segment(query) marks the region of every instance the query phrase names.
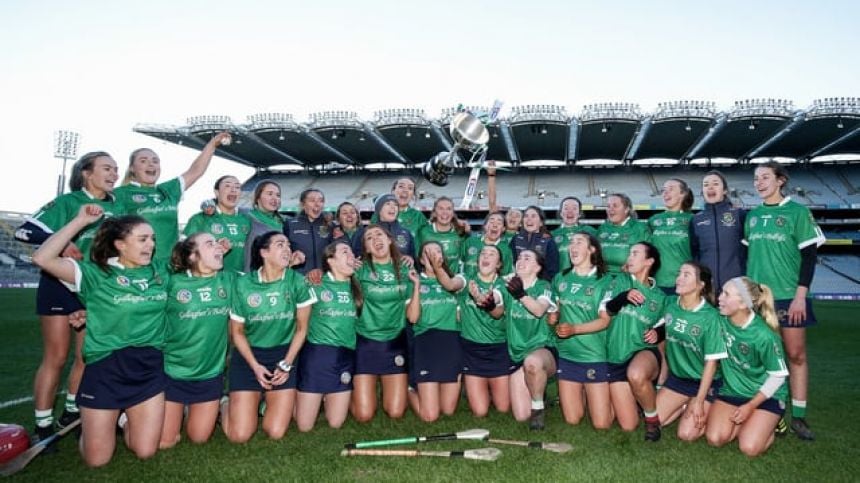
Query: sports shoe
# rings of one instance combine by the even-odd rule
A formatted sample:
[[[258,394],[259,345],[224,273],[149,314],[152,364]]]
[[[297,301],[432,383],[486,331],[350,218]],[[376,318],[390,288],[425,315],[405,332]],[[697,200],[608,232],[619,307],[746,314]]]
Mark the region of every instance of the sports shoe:
[[[58,428],[62,429],[72,424],[80,418],[80,412],[73,412],[66,410],[64,410],[61,415],[57,422]]]
[[[790,427],[792,432],[796,434],[799,439],[807,441],[811,441],[815,440],[813,432],[807,423],[804,418],[792,418]]]
[[[43,427],[35,426],[31,439],[31,446],[47,439],[55,434],[55,430],[52,424],[51,426]],[[42,455],[53,454],[58,451],[56,440],[48,445],[41,453]]]
[[[645,435],[644,437],[645,441],[656,442],[660,440],[661,436],[661,427],[659,421],[655,422],[650,422],[646,421],[645,426]]]
[[[789,429],[784,417],[781,417],[774,431],[775,435],[778,437],[783,437],[787,434]]]
[[[545,409],[531,409],[531,415],[529,421],[529,426],[530,430],[543,430],[545,427],[544,417],[545,415]]]

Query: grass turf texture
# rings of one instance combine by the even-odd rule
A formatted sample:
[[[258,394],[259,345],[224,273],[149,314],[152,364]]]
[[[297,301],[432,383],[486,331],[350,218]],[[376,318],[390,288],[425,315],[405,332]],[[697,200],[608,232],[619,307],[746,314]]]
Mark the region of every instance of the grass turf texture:
[[[91,471],[82,464],[73,437],[62,440],[58,454],[39,457],[12,479],[23,481],[47,481],[60,475],[68,481],[113,480],[223,481],[227,480],[380,481],[546,481],[594,480],[709,480],[855,481],[860,473],[860,439],[854,405],[860,396],[856,372],[860,364],[860,334],[855,316],[860,305],[841,302],[815,303],[819,326],[809,331],[809,358],[811,362],[811,397],[808,418],[819,440],[811,443],[802,442],[792,435],[777,440],[768,453],[752,461],[741,454],[735,444],[717,450],[702,441],[686,445],[675,438],[675,426],[664,429],[663,439],[655,444],[643,442],[643,429],[627,434],[616,428],[598,433],[585,423],[575,427],[564,424],[558,407],[549,407],[545,432],[532,432],[506,414],[494,414],[481,420],[472,417],[464,400],[455,416],[425,425],[410,413],[401,421],[392,421],[379,414],[371,424],[361,425],[349,420],[341,430],[331,430],[321,418],[314,432],[300,435],[293,426],[282,441],[269,441],[260,432],[246,445],[232,445],[218,432],[208,444],[197,446],[185,441],[147,461],[138,461],[119,441],[114,459],[106,468]],[[485,427],[493,438],[572,443],[574,450],[566,454],[499,445],[503,453],[497,462],[488,462],[432,458],[366,457],[343,458],[338,454],[346,442],[461,431]],[[33,314],[34,290],[0,290],[0,332],[4,346],[0,358],[0,403],[30,395],[32,379],[41,355],[38,321]],[[0,409],[0,421],[33,427],[32,402]],[[472,449],[491,445],[475,440],[400,447],[433,450]]]

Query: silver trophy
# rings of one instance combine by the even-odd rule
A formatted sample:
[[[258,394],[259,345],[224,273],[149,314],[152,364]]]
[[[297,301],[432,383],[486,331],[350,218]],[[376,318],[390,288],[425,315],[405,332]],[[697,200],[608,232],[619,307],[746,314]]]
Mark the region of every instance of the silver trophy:
[[[429,160],[422,169],[423,176],[431,183],[438,186],[445,186],[448,182],[448,177],[453,171],[456,166],[471,166],[485,155],[489,138],[489,132],[482,121],[474,115],[465,110],[454,115],[451,121],[449,132],[455,143],[450,152],[446,151],[440,152]],[[469,160],[464,163],[462,157],[457,153],[461,150],[470,153]]]

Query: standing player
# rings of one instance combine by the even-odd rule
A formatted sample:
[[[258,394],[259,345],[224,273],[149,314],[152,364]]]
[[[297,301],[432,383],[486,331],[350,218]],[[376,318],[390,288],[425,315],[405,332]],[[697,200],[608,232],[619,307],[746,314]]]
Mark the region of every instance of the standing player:
[[[746,274],[746,247],[740,242],[743,238],[746,212],[743,208],[735,208],[728,196],[729,191],[726,179],[718,170],[706,173],[702,181],[702,192],[705,205],[703,209],[694,215],[690,223],[690,237],[691,251],[694,259],[710,269],[714,277],[714,287],[722,287],[729,279]]]
[[[606,210],[607,218],[598,229],[598,235],[609,274],[615,275],[621,273],[625,262],[630,252],[630,248],[636,243],[648,241],[650,237],[647,225],[639,222],[631,200],[625,193],[613,193],[608,196]]]
[[[311,311],[307,340],[300,355],[298,379],[298,393],[296,407],[296,420],[299,431],[306,432],[312,429],[317,419],[321,404],[325,405],[325,415],[330,427],[339,429],[347,418],[351,398],[352,380],[355,370],[356,323],[363,306],[363,296],[357,279],[353,277],[355,258],[349,245],[342,241],[336,241],[323,250],[323,275],[320,285],[313,288],[318,297]]]
[[[324,194],[318,189],[310,188],[302,191],[299,198],[301,210],[297,216],[285,222],[283,227],[284,233],[289,240],[294,252],[303,254],[303,262],[297,265],[295,270],[303,275],[307,275],[312,272],[311,278],[316,280],[321,276],[322,256],[323,250],[333,239],[329,219],[323,215],[325,200]]]
[[[485,217],[482,233],[473,234],[465,240],[462,246],[461,259],[463,263],[463,273],[468,278],[474,278],[478,271],[479,261],[479,256],[484,246],[491,245],[498,248],[502,258],[501,274],[510,274],[513,270],[513,256],[511,252],[509,243],[505,243],[502,239],[504,228],[504,216],[498,212],[491,212]]]
[[[559,253],[552,236],[547,229],[545,223],[545,215],[542,209],[536,206],[528,206],[523,213],[523,228],[510,240],[510,246],[514,259],[518,260],[521,252],[528,250],[540,254],[543,262],[541,266],[541,278],[548,281],[559,271]]]
[[[255,187],[253,195],[253,207],[247,214],[250,221],[250,228],[245,241],[245,246],[250,247],[256,237],[270,231],[283,231],[284,221],[279,212],[281,205],[281,188],[274,180],[261,180]],[[245,250],[243,272],[250,271],[251,250]]]
[[[691,259],[690,236],[689,224],[692,217],[691,210],[694,200],[694,195],[686,183],[678,178],[672,178],[664,182],[662,189],[662,196],[665,207],[664,212],[651,216],[648,221],[651,232],[651,242],[661,253],[661,266],[655,277],[658,286],[668,295],[673,295],[675,291],[675,281],[681,264]]]
[[[468,278],[469,293],[461,292],[460,314],[461,318],[461,343],[463,355],[463,371],[467,396],[473,415],[483,417],[487,415],[491,401],[497,411],[504,413],[510,410],[509,376],[515,368],[508,353],[506,341],[502,290],[505,282],[500,276],[502,265],[501,249],[504,245],[484,245],[479,253],[477,272]]]
[[[774,441],[774,431],[784,411],[787,394],[785,383],[788,372],[782,352],[782,342],[777,332],[778,324],[770,289],[765,285],[758,284],[746,277],[738,277],[726,283],[719,298],[719,308],[722,315],[722,331],[729,357],[721,363],[723,383],[709,412],[706,433],[708,443],[717,447],[725,445],[737,438],[740,450],[747,456],[754,457],[764,453]]]
[[[421,309],[419,318],[414,322],[413,359],[409,361],[412,377],[417,387],[418,416],[425,422],[432,422],[438,419],[440,412],[449,416],[454,414],[460,397],[460,374],[462,367],[457,293],[465,287],[465,279],[459,274],[455,275],[449,267],[440,242],[428,241],[422,245],[420,262],[422,266],[420,296]]]
[[[74,363],[68,377],[68,387],[63,412],[58,422],[60,427],[65,427],[79,418],[79,412],[75,400],[84,366],[81,351],[84,339],[83,325],[85,318],[84,307],[78,298],[49,273],[42,271],[37,292],[37,311],[39,315],[43,342],[43,353],[41,362],[34,379],[35,433],[37,439],[43,440],[53,434],[53,407],[62,372],[68,358],[70,342],[74,333],[75,353]],[[121,214],[112,195],[118,176],[116,163],[107,152],[92,152],[84,155],[73,166],[69,184],[71,192],[60,196],[43,207],[23,224],[15,233],[16,239],[27,243],[40,244],[71,221],[78,213],[82,205],[92,203],[98,204],[108,217]],[[96,218],[91,225],[75,233],[62,252],[63,256],[78,260],[88,260],[94,236],[101,222],[101,218]]]
[[[239,212],[237,208],[241,191],[241,184],[235,176],[226,175],[219,178],[214,185],[216,208],[215,213],[211,215],[201,212],[193,215],[185,226],[184,233],[187,236],[200,232],[206,232],[212,234],[225,249],[224,266],[225,270],[234,271],[243,271],[245,242],[251,227],[248,217]]]
[[[456,215],[453,202],[450,198],[441,196],[434,203],[430,223],[422,228],[419,232],[416,241],[419,247],[430,241],[435,241],[442,247],[448,267],[456,271],[461,272],[461,258],[462,246],[468,236],[465,230],[464,223],[459,220]]]
[[[184,409],[188,408],[185,432],[193,443],[205,443],[215,428],[219,410],[219,401],[223,391],[225,358],[228,347],[228,324],[234,273],[223,271],[223,249],[209,233],[199,233],[182,240],[174,248],[170,263],[173,273],[167,286],[167,309],[164,351],[164,368],[168,381],[165,393],[165,414],[160,445],[161,450],[179,443]]]
[[[76,402],[81,408],[82,430],[80,450],[86,464],[92,467],[103,466],[111,460],[116,444],[115,432],[120,411],[124,410],[127,417],[124,434],[125,444],[140,459],[150,458],[157,452],[164,415],[164,390],[166,383],[161,348],[164,338],[168,272],[165,267],[151,261],[155,246],[153,229],[139,216],[127,216],[105,219],[96,233],[91,250],[91,261],[77,261],[71,258],[61,257],[61,253],[76,235],[98,221],[105,214],[100,206],[89,204],[81,207],[77,216],[43,243],[33,256],[34,263],[60,280],[80,295],[87,308],[87,332],[82,355],[86,364]]]
[[[390,194],[379,196],[375,201],[375,215],[378,220],[375,224],[390,234],[404,262],[410,267],[414,264],[415,246],[414,238],[410,231],[400,225],[398,218],[398,207],[396,198]],[[356,256],[363,256],[365,247],[364,236],[369,226],[364,226],[359,228],[352,238],[352,247],[353,251]]]
[[[611,278],[606,273],[599,242],[593,234],[583,232],[574,234],[568,246],[568,258],[573,265],[555,276],[552,283],[553,294],[559,309],[549,317],[556,320],[555,330],[559,340],[555,341],[559,352],[557,376],[559,380],[559,395],[565,421],[569,424],[578,424],[585,414],[586,400],[592,425],[597,429],[609,429],[613,419],[608,379],[606,332],[610,319],[607,313],[599,308]]]
[[[713,304],[713,291],[710,272],[707,268],[695,262],[689,261],[681,265],[676,281],[677,297],[670,297],[667,302],[663,329],[650,329],[645,336],[646,342],[653,343],[658,339],[658,330],[665,331],[666,342],[666,353],[669,369],[668,380],[658,392],[656,402],[660,422],[666,426],[683,414],[677,430],[678,439],[693,442],[704,434],[708,411],[713,398],[713,391],[718,362],[727,357],[725,343],[722,338],[720,316]]]
[[[257,430],[258,409],[262,393],[267,404],[261,427],[270,439],[281,439],[286,432],[293,414],[296,394],[296,378],[295,364],[306,337],[310,309],[317,300],[302,276],[289,268],[291,253],[289,241],[281,232],[272,231],[258,237],[252,245],[252,271],[240,276],[235,282],[230,315],[230,334],[234,346],[229,371],[229,401],[226,408],[222,408],[222,427],[230,442],[243,443],[249,440]]]
[[[363,262],[357,273],[364,299],[364,303],[356,328],[356,368],[353,383],[352,414],[358,422],[368,422],[374,417],[377,407],[377,382],[381,380],[383,401],[382,406],[388,416],[395,419],[402,417],[407,407],[407,350],[405,330],[406,319],[413,323],[420,317],[420,277],[401,260],[401,255],[390,233],[378,225],[371,224],[363,232]]]
[[[129,165],[123,180],[123,185],[116,189],[114,193],[118,203],[123,204],[125,213],[138,215],[146,219],[156,232],[156,244],[155,259],[167,263],[170,259],[172,250],[179,237],[177,209],[184,193],[205,173],[216,150],[224,142],[229,142],[231,136],[225,131],[212,137],[186,171],[179,176],[163,183],[157,183],[161,173],[160,159],[154,151],[148,148],[134,149],[129,158]]]
[[[522,422],[528,420],[530,429],[535,430],[544,430],[544,397],[547,380],[555,374],[557,367],[554,340],[547,319],[547,314],[556,310],[552,297],[551,288],[547,281],[539,277],[543,268],[543,256],[526,248],[519,254],[516,264],[516,275],[506,282],[504,301],[507,345],[510,357],[517,369],[509,377],[512,410],[515,420]]]
[[[643,334],[649,329],[654,327],[665,311],[665,294],[658,288],[653,278],[660,267],[660,254],[654,246],[646,242],[639,242],[632,246],[625,265],[628,273],[618,275],[610,284],[607,297],[613,297],[605,303],[606,312],[612,317],[607,336],[607,356],[609,364],[610,393],[614,412],[621,428],[626,431],[634,431],[639,423],[639,405],[644,413],[646,430],[645,440],[655,442],[661,437],[660,423],[656,406],[656,392],[654,386],[660,372],[661,356],[656,346],[643,340]]]
[[[789,177],[787,170],[779,163],[769,162],[758,166],[755,171],[754,184],[763,204],[751,210],[746,219],[744,243],[749,247],[748,273],[751,278],[772,288],[789,366],[792,415],[791,428],[802,440],[813,440],[814,436],[805,419],[807,403],[808,377],[808,367],[806,349],[806,327],[816,324],[809,293],[814,274],[818,247],[824,244],[825,238],[808,208],[793,201],[781,193],[788,187]]]
[[[354,204],[345,201],[338,206],[335,215],[335,223],[332,231],[334,239],[344,241],[351,246],[359,229],[360,222],[360,218],[358,210]]]
[[[582,205],[580,200],[573,196],[567,196],[561,202],[559,206],[558,215],[561,220],[560,226],[551,232],[559,252],[559,271],[562,272],[571,267],[571,263],[569,255],[568,247],[576,233],[585,232],[596,236],[597,232],[594,228],[588,225],[583,225],[579,223],[580,218],[582,214]]]
[[[398,178],[392,185],[391,192],[395,199],[398,207],[397,222],[404,228],[409,231],[413,238],[416,238],[421,229],[428,225],[428,221],[423,212],[411,206],[415,196],[415,192],[416,182],[411,178],[407,177]],[[371,218],[371,223],[377,223],[380,221],[378,209]],[[401,253],[406,254],[402,249]],[[410,256],[415,255],[410,252]]]

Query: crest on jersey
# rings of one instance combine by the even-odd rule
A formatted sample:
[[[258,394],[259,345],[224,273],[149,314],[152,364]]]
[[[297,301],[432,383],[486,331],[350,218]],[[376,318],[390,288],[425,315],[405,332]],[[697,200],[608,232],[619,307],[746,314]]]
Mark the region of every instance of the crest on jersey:
[[[186,289],[182,289],[177,292],[176,296],[176,300],[181,303],[186,304],[190,302],[192,298],[192,294],[190,290]]]
[[[398,248],[402,247],[406,247],[407,241],[404,235],[400,234],[396,236],[396,244]]]
[[[369,279],[372,281],[378,281],[379,277],[377,273],[375,272],[371,272],[369,275]]]
[[[690,329],[690,333],[693,337],[697,337],[700,335],[702,330],[700,326],[693,324]]]
[[[333,293],[329,290],[323,290],[320,296],[320,299],[324,302],[331,302],[334,298],[334,297]]]
[[[222,224],[218,223],[213,223],[211,226],[211,230],[213,234],[218,235],[223,234],[224,230],[224,226]]]
[[[116,280],[117,284],[123,287],[127,287],[130,285],[130,281],[126,276],[120,275],[116,277]]]
[[[649,302],[649,306],[648,306],[650,311],[655,312],[659,309],[657,302],[652,300],[652,301]]]
[[[744,342],[739,342],[738,347],[739,351],[744,355],[748,355],[750,352],[750,348],[748,344]]]
[[[749,222],[750,226],[750,227],[754,227],[757,225],[758,219],[757,217],[752,217]]]
[[[652,221],[655,226],[662,226],[663,222],[663,220],[661,219],[656,219]]]
[[[627,243],[630,237],[630,235],[626,233],[625,233],[621,235],[621,238],[623,242]]]
[[[777,217],[775,222],[778,227],[784,227],[786,223],[786,218],[783,216],[781,215]]]
[[[471,256],[477,255],[478,251],[477,247],[470,247],[468,250],[468,254]]]
[[[420,293],[422,294],[426,294],[430,293],[430,287],[429,287],[426,285],[421,285],[420,289]]]
[[[132,200],[137,203],[144,203],[147,199],[145,195],[141,194],[136,194],[132,196]]]
[[[394,361],[395,365],[399,367],[403,367],[405,363],[405,359],[402,355],[398,355],[394,357]]]
[[[560,292],[565,292],[568,286],[567,282],[561,282],[558,286],[559,293]]]
[[[346,385],[350,383],[352,379],[352,376],[350,372],[346,371],[345,371],[340,374],[340,379],[341,383]]]
[[[554,239],[555,243],[559,244],[562,242],[563,238],[561,235],[558,235],[554,237]]]
[[[720,221],[723,226],[734,226],[737,220],[736,219],[733,213],[729,212],[725,212],[722,216]]]
[[[255,308],[259,307],[262,303],[262,298],[261,294],[257,293],[253,293],[248,296],[246,300],[248,305],[253,308]]]
[[[227,297],[227,293],[224,287],[219,287],[217,293],[219,297],[219,298],[226,299]]]
[[[329,234],[329,229],[328,225],[321,225],[319,228],[319,236],[323,238],[327,237]]]
[[[589,380],[595,380],[596,378],[596,370],[592,368],[591,368],[586,371],[586,378]]]

